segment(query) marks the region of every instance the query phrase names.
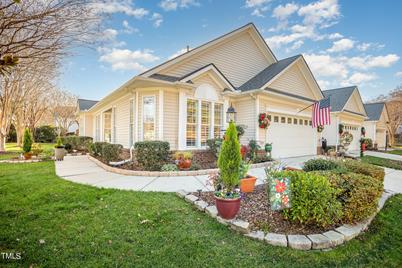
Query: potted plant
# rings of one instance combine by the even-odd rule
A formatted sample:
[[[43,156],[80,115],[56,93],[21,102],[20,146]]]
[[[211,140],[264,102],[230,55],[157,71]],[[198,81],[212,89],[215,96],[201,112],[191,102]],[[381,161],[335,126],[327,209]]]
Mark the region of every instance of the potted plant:
[[[240,167],[240,188],[241,192],[245,193],[249,193],[254,191],[254,189],[256,181],[256,177],[251,176],[246,173],[249,171],[251,164],[242,161]]]
[[[25,160],[29,160],[32,158],[32,154],[31,150],[32,148],[32,144],[33,142],[31,133],[27,127],[24,131],[23,142],[23,148],[24,158]]]
[[[55,159],[58,161],[64,160],[65,150],[64,146],[60,137],[58,137],[56,144],[54,147],[55,149]]]
[[[188,152],[176,152],[175,156],[176,160],[176,163],[180,170],[189,170],[191,166],[192,162],[192,153],[187,151]]]
[[[220,172],[220,177],[222,186],[219,190],[215,188],[215,201],[218,213],[223,219],[231,219],[235,217],[240,208],[240,192],[237,187],[239,184],[241,159],[240,146],[237,136],[237,131],[234,123],[230,121],[221,149],[218,160],[218,165]]]

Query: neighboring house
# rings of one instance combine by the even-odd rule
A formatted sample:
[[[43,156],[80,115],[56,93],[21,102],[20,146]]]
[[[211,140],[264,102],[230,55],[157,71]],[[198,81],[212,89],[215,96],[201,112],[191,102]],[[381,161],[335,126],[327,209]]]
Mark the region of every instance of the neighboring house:
[[[323,91],[324,96],[330,98],[331,110],[331,125],[325,127],[322,133],[322,137],[326,138],[328,146],[336,146],[340,145],[339,125],[344,124],[344,131],[353,135],[353,139],[348,148],[349,151],[354,151],[359,150],[360,146],[361,130],[367,117],[367,114],[358,89],[355,85],[350,87],[346,87],[328,90]]]
[[[386,145],[387,139],[387,126],[389,119],[387,109],[385,103],[381,102],[382,103],[376,103],[364,104],[368,117],[364,123],[364,125],[366,132],[366,137],[372,139],[374,144],[376,142],[379,149],[384,149]]]
[[[77,107],[78,111],[77,112],[79,116],[78,121],[79,128],[78,129],[79,132],[78,135],[83,136],[89,136],[93,137],[93,119],[91,114],[87,112],[91,107],[95,105],[98,101],[82,99],[78,99],[78,103]]]
[[[311,107],[299,112],[324,97],[304,58],[300,55],[280,60],[277,59],[253,24],[248,24],[242,27],[178,56],[136,76],[95,104],[87,109],[80,109],[80,124],[81,134],[94,137],[95,141],[105,141],[121,144],[128,149],[136,141],[151,140],[161,140],[168,141],[172,150],[182,150],[205,149],[208,138],[221,137],[227,125],[226,111],[232,105],[237,113],[236,123],[246,126],[245,133],[241,140],[243,144],[255,139],[262,145],[267,142],[273,143],[273,157],[286,157],[317,154],[317,131],[311,127]],[[271,119],[271,124],[266,130],[258,127],[258,114],[267,112]]]

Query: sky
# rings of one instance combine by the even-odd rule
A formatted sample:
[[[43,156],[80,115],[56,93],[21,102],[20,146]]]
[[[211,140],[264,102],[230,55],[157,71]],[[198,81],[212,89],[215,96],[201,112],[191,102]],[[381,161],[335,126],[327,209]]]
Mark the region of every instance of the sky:
[[[63,63],[62,74],[58,82],[60,88],[70,91],[81,98],[99,100],[136,75],[185,51],[186,46],[193,48],[250,22],[254,23],[278,59],[303,54],[322,90],[357,84],[364,100],[369,100],[381,94],[385,94],[402,83],[402,1],[388,0],[377,1],[371,0],[317,0],[313,1],[251,0],[105,0],[93,3],[93,10],[108,15],[108,20],[103,22],[102,44],[93,48],[75,47],[72,55]]]

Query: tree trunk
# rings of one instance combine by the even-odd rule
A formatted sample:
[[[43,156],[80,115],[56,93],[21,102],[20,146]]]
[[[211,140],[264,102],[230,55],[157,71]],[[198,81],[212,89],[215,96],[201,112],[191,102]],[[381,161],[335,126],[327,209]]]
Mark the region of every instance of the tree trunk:
[[[0,132],[0,152],[4,152],[6,151],[5,148],[6,139],[6,135],[4,135],[4,134]]]

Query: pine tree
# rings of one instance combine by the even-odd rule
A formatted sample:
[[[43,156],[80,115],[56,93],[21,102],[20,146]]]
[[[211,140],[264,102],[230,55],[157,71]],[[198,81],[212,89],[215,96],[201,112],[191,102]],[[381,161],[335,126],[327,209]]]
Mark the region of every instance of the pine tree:
[[[29,153],[31,151],[32,143],[33,143],[32,136],[28,128],[26,128],[24,132],[23,141],[23,152],[25,153]]]
[[[233,192],[235,187],[239,184],[240,168],[241,160],[240,145],[235,124],[231,121],[225,134],[225,138],[222,145],[218,160],[218,165],[220,172],[221,178],[225,187],[228,192]]]

